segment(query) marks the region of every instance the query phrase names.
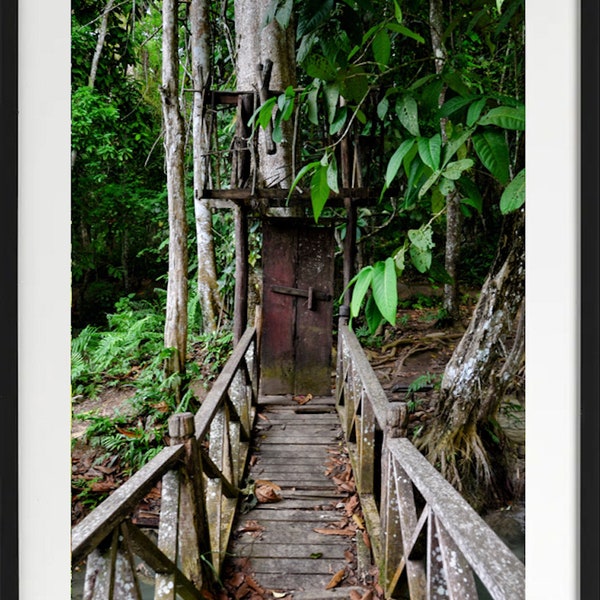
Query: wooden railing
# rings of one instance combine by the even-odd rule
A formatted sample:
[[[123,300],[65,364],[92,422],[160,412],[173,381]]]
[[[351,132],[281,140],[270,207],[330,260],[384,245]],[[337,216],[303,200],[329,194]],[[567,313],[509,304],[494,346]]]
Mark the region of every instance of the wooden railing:
[[[170,446],[163,450],[77,525],[72,529],[72,566],[87,558],[83,598],[87,600],[141,599],[135,556],[144,561],[154,573],[154,600],[198,599],[206,597],[202,592],[211,588],[220,570],[227,547],[235,514],[240,482],[244,472],[257,401],[258,385],[257,331],[253,328],[246,331],[195,416],[190,413],[174,414],[169,421]],[[156,541],[132,523],[131,516],[138,503],[162,479],[158,537]]]
[[[405,404],[389,402],[355,335],[348,327],[346,318],[342,315],[338,331],[338,359],[336,385],[337,405],[346,439],[374,559],[379,569],[380,582],[388,598],[409,598],[413,600],[432,600],[438,598],[464,600],[479,598],[474,573],[493,600],[522,600],[525,596],[525,571],[523,563],[516,557],[459,494],[420,453],[405,436],[407,417]],[[344,315],[344,306],[339,312]]]

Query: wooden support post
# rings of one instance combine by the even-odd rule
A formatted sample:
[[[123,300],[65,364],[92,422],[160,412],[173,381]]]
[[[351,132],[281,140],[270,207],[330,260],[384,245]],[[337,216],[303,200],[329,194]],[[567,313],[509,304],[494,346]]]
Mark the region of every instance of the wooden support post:
[[[237,206],[234,211],[236,255],[234,312],[234,346],[239,342],[247,326],[248,300],[248,281],[249,277],[248,268],[248,210],[246,206],[242,204]]]
[[[357,215],[356,207],[349,196],[344,199],[344,204],[346,211],[346,234],[344,240],[343,281],[344,289],[344,303],[350,306],[351,296],[351,290],[346,288],[354,275],[356,256],[356,237]],[[342,188],[349,189],[351,185],[351,152],[347,135],[341,141],[341,168]]]
[[[261,104],[264,104],[269,98],[269,88],[273,65],[273,63],[270,59],[266,59],[264,64],[258,64],[259,88],[259,96]],[[267,154],[272,155],[276,153],[277,149],[272,137],[273,130],[271,121],[270,119],[267,126],[265,129],[264,135],[266,150]]]

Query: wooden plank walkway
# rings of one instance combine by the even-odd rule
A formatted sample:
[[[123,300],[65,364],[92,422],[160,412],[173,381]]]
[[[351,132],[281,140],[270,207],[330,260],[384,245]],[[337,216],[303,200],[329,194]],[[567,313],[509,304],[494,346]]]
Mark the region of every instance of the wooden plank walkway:
[[[259,503],[247,513],[241,515],[229,551],[229,557],[248,558],[247,567],[256,583],[269,594],[264,597],[282,597],[283,592],[297,600],[336,598],[350,598],[351,589],[363,595],[365,588],[348,586],[325,590],[334,575],[342,571],[348,573],[356,553],[355,535],[327,535],[314,530],[334,527],[344,519],[344,509],[348,494],[341,491],[325,474],[332,455],[339,453],[343,437],[333,397],[314,398],[308,404],[300,405],[290,397],[269,396],[259,399],[260,413],[265,418],[259,418],[254,431],[255,457],[251,462],[249,478],[255,481],[266,480],[280,487],[281,502]]]

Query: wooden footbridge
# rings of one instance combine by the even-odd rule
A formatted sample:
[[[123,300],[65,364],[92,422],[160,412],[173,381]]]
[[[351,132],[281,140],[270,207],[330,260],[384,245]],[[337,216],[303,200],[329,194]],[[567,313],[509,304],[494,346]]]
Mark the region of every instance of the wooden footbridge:
[[[422,599],[455,599],[488,598],[514,600],[525,598],[524,566],[404,436],[405,405],[388,401],[355,336],[341,317],[338,332],[337,374],[334,394],[298,402],[290,396],[259,396],[259,337],[255,328],[247,329],[196,415],[175,413],[169,423],[170,444],[72,530],[72,565],[86,564],[83,597],[87,600],[132,599],[282,598],[311,599],[376,597]],[[147,531],[131,522],[137,505],[160,480],[162,491],[158,532]],[[233,560],[243,570],[246,588],[231,596],[220,588],[221,577]],[[348,455],[353,472],[351,480],[335,469],[344,453]],[[360,501],[360,518],[352,517],[347,505],[355,487]]]

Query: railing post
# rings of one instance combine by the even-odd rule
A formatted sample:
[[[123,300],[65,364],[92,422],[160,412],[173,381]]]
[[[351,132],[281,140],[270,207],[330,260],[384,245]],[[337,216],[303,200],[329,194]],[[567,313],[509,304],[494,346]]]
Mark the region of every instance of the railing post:
[[[348,325],[348,321],[350,314],[350,306],[343,304],[339,306],[338,329],[337,352],[336,377],[336,405],[339,405],[341,400],[344,386],[343,359],[344,344],[343,339],[342,328]]]
[[[198,590],[210,585],[212,575],[205,566],[205,561],[201,560],[201,554],[210,552],[204,506],[204,496],[202,468],[195,437],[194,415],[190,413],[178,413],[171,416],[168,425],[170,445],[185,444],[185,469],[168,472],[163,478],[163,484],[158,546],[170,560],[176,564],[180,560],[182,573],[191,581]],[[171,598],[170,583],[174,583],[173,575],[157,575],[157,594],[164,593],[164,598]]]

